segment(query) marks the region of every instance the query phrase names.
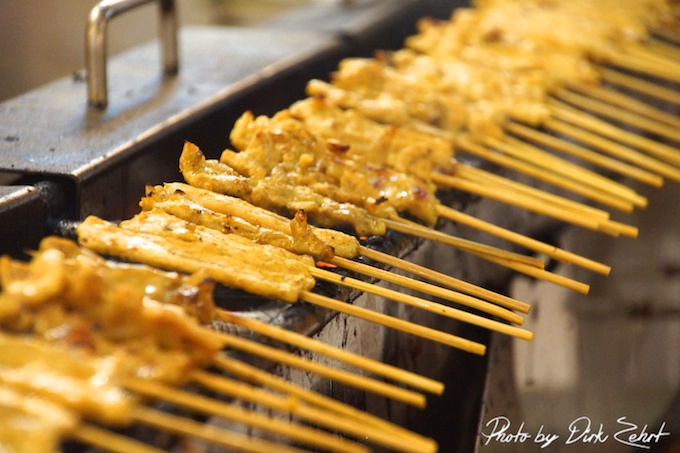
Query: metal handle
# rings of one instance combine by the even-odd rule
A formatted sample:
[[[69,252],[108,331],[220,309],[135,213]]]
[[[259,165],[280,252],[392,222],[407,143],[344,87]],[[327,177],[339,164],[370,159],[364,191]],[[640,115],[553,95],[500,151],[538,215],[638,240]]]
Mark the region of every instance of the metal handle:
[[[108,103],[107,72],[107,24],[113,18],[122,13],[153,1],[158,1],[160,10],[160,37],[164,74],[176,74],[178,70],[177,15],[174,0],[104,0],[95,6],[90,13],[86,33],[86,52],[85,61],[87,74],[88,96],[88,105],[102,109],[106,107]]]

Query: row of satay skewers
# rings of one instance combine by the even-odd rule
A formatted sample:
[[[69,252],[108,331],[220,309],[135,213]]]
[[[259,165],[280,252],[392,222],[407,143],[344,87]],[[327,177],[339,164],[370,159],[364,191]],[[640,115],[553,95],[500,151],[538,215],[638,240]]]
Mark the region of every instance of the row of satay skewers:
[[[680,182],[680,153],[665,143],[677,140],[678,118],[606,85],[615,85],[638,94],[672,101],[679,96],[630,72],[673,81],[680,50],[651,36],[651,29],[672,39],[673,9],[666,2],[511,2],[495,0],[457,11],[448,22],[421,20],[419,33],[406,41],[406,48],[371,58],[344,60],[329,82],[309,81],[310,96],[269,118],[245,112],[229,136],[236,150],[224,150],[219,160],[207,159],[196,145],[185,143],[179,167],[186,182],[148,187],[138,215],[116,224],[91,216],[77,227],[79,245],[64,239],[46,238],[28,264],[2,258],[0,405],[12,424],[0,430],[1,437],[27,451],[49,451],[65,436],[115,451],[156,451],[153,447],[105,429],[141,424],[242,451],[366,451],[368,444],[397,451],[436,452],[436,442],[298,386],[219,352],[226,348],[295,367],[408,404],[424,407],[424,393],[442,394],[441,382],[320,343],[304,336],[215,307],[211,292],[215,282],[279,301],[309,303],[478,354],[486,353],[483,344],[347,303],[314,291],[317,281],[326,281],[529,341],[533,334],[520,326],[530,307],[525,303],[362,245],[362,238],[394,232],[440,242],[499,265],[587,294],[589,285],[549,272],[541,259],[447,235],[433,228],[443,218],[499,237],[531,252],[606,275],[610,266],[473,217],[439,202],[436,191],[452,188],[503,202],[604,234],[637,236],[636,228],[611,219],[606,207],[627,212],[647,206],[647,199],[620,182],[557,155],[561,152],[619,176],[659,187],[665,178]],[[376,378],[321,365],[281,349],[206,327],[215,319],[346,363]],[[286,438],[286,445],[229,432],[155,409],[148,402],[157,400],[206,416],[217,416]],[[602,205],[605,209],[531,187],[455,159],[454,149],[545,182]],[[189,384],[289,414],[301,424],[265,416],[179,388]],[[431,296],[426,299],[368,283],[375,278]],[[390,267],[412,274],[414,279],[386,271]],[[111,256],[132,264],[112,263],[97,254]],[[206,372],[210,366],[226,374]]]

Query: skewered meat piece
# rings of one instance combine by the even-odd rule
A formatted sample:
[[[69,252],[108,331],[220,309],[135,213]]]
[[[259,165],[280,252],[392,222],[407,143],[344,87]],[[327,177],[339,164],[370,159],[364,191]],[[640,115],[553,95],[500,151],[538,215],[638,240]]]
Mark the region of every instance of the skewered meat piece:
[[[406,49],[370,58],[350,58],[342,61],[329,84],[314,79],[308,86],[308,94],[326,96],[330,101],[343,107],[356,109],[376,121],[413,128],[419,122],[452,133],[465,130],[476,136],[502,137],[502,125],[508,117],[536,126],[550,114],[545,104],[546,95],[567,84],[594,84],[599,82],[599,74],[592,60],[606,61],[609,55],[632,43],[643,42],[649,35],[648,28],[658,26],[671,15],[668,2],[657,0],[641,2],[593,2],[588,0],[547,2],[535,0],[518,1],[489,0],[477,2],[476,8],[457,8],[450,21],[420,20],[419,33],[406,39]]]
[[[131,409],[136,402],[131,395],[118,386],[116,371],[118,367],[110,358],[98,356],[82,349],[65,348],[33,336],[22,336],[0,333],[0,384],[3,389],[9,389],[34,397],[40,397],[62,409],[56,409],[45,413],[46,422],[57,412],[68,411],[61,428],[73,427],[75,422],[82,416],[106,423],[120,426],[128,423]]]
[[[139,293],[134,297],[147,298],[163,303],[182,307],[186,312],[196,318],[202,323],[214,319],[215,311],[215,304],[212,296],[215,283],[200,271],[189,275],[165,271],[152,267],[108,260],[90,250],[80,247],[75,242],[57,237],[46,237],[41,244],[41,250],[54,249],[63,253],[66,259],[75,260],[82,265],[92,266],[98,269],[104,279],[112,281],[124,281],[126,285]]]
[[[221,343],[202,334],[199,325],[178,306],[155,300],[149,294],[169,297],[162,288],[170,288],[174,283],[160,283],[162,275],[157,273],[154,280],[143,280],[154,273],[142,271],[143,277],[138,276],[139,268],[102,265],[94,260],[90,252],[74,253],[72,245],[65,245],[64,239],[48,238],[43,241],[28,264],[3,257],[0,261],[0,276],[3,290],[0,294],[0,323],[6,331],[33,333],[44,338],[104,357],[110,357],[109,366],[116,367],[116,373],[180,384],[186,377],[186,372],[209,361],[221,347]],[[200,288],[190,289],[185,286],[177,292],[184,292],[184,296],[172,297],[174,303],[183,298],[196,299]]]
[[[253,241],[267,243],[281,247],[294,253],[314,256],[318,260],[328,260],[335,254],[345,257],[354,257],[358,255],[359,243],[355,237],[335,230],[315,227],[307,223],[305,211],[298,211],[292,220],[253,205],[241,199],[198,188],[182,183],[167,183],[162,186],[157,186],[147,189],[147,196],[139,203],[145,211],[157,207],[185,220],[227,233],[232,232],[247,237]]]
[[[467,118],[464,99],[458,95],[442,96],[436,86],[428,86],[402,75],[375,59],[352,58],[343,60],[340,64],[339,70],[334,73],[332,84],[315,79],[307,83],[307,94],[313,96],[323,96],[332,103],[346,109],[354,109],[371,119],[378,122],[412,129],[424,132],[442,130],[455,133],[465,126]]]
[[[40,453],[57,451],[63,436],[73,430],[78,425],[78,417],[70,411],[57,404],[51,402],[40,396],[32,396],[1,384],[0,389],[0,418],[3,422],[0,426],[0,450],[8,452]]]
[[[428,225],[434,224],[437,220],[435,190],[435,185],[405,173],[373,164],[360,154],[349,154],[347,146],[335,140],[327,140],[315,133],[302,122],[294,118],[288,110],[282,110],[271,118],[263,116],[255,118],[250,111],[241,116],[234,126],[230,137],[241,152],[225,150],[220,159],[240,173],[258,179],[266,176],[289,184],[307,186],[316,192],[341,202],[348,202],[362,207],[375,216],[382,218],[394,218],[400,211],[416,217]]]
[[[315,283],[308,271],[308,266],[314,263],[310,256],[308,262],[298,256],[276,247],[256,244],[248,239],[235,235],[225,235],[201,226],[182,221],[174,216],[155,219],[156,224],[141,220],[151,215],[146,211],[139,214],[136,220],[125,221],[124,228],[93,216],[88,217],[78,228],[79,241],[84,246],[100,253],[167,269],[190,273],[202,270],[211,278],[228,286],[242,289],[261,296],[289,302],[297,301],[299,292],[311,289]],[[197,240],[197,232],[208,238],[212,231],[214,235],[220,234],[220,245]],[[167,229],[164,235],[143,231],[147,228]],[[257,253],[252,252],[257,246]]]
[[[502,0],[485,0],[476,2],[473,8],[458,8],[449,21],[422,19],[418,25],[419,33],[406,39],[406,47],[445,61],[451,57],[501,73],[522,72],[529,70],[540,71],[544,82],[539,88],[548,93],[567,84],[593,84],[599,82],[599,74],[592,61],[604,61],[627,46],[644,42],[649,38],[651,30],[673,21],[672,3],[665,0],[627,1],[610,0],[595,2],[588,0],[557,0],[548,2],[537,0],[510,1]]]
[[[440,21],[429,19],[421,19],[418,24],[418,33],[406,39],[405,43],[407,48],[431,57],[436,61],[448,62],[452,61],[461,62],[471,68],[478,68],[495,82],[500,80],[504,91],[511,92],[517,89],[516,80],[523,81],[520,92],[533,93],[533,98],[540,101],[540,94],[552,91],[569,82],[591,84],[599,82],[599,74],[593,63],[587,60],[579,49],[573,47],[569,48],[546,46],[544,42],[524,43],[511,39],[504,39],[503,32],[494,26],[485,27],[478,22],[483,20],[475,9],[459,9],[452,17],[451,21]],[[494,86],[482,80],[479,86],[486,94],[495,97]],[[527,87],[526,83],[534,79],[535,85]]]
[[[308,84],[308,94],[326,96],[330,101],[346,108],[355,108],[371,118],[379,122],[413,128],[417,122],[452,133],[465,130],[476,136],[503,136],[501,125],[510,117],[518,117],[535,125],[549,114],[545,105],[544,74],[539,70],[505,71],[450,56],[436,58],[408,50],[401,50],[388,54],[382,54],[374,58],[354,58],[343,60],[333,75],[331,85],[315,80]],[[405,118],[397,123],[386,113],[373,107],[375,103],[404,111]]]
[[[180,159],[180,170],[186,181],[193,186],[245,199],[254,205],[290,216],[302,209],[314,224],[324,227],[351,226],[359,236],[384,235],[386,231],[386,225],[361,208],[349,203],[341,203],[317,193],[307,187],[287,184],[272,178],[264,178],[260,180],[250,179],[239,175],[234,169],[223,163],[213,160],[207,160],[198,147],[191,143],[185,143]],[[250,188],[246,194],[241,191],[246,186]]]
[[[404,128],[382,124],[372,120],[354,109],[342,109],[319,96],[306,98],[293,104],[289,109],[292,116],[306,124],[310,129],[327,140],[336,140],[349,146],[347,155],[360,154],[373,164],[390,167],[402,172],[406,172],[428,181],[432,172],[436,169],[448,173],[452,172],[453,148],[451,142],[438,137]]]

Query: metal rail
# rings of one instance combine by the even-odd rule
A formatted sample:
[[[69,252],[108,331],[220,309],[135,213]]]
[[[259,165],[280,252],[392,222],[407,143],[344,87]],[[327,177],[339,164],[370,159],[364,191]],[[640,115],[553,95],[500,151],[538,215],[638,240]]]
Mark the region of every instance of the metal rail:
[[[153,1],[158,1],[160,26],[159,35],[162,53],[163,71],[165,75],[172,75],[178,72],[179,66],[177,29],[178,30],[177,14],[174,0],[104,0],[99,3],[91,10],[86,31],[86,39],[85,59],[87,73],[88,103],[92,107],[104,109],[108,104],[107,67],[107,27],[110,20],[123,13]]]

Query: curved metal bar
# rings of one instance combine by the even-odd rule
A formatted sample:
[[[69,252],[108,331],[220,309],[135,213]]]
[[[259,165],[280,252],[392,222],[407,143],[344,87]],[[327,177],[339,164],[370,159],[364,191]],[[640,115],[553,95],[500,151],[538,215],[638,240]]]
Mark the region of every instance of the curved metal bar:
[[[165,74],[176,74],[179,66],[177,30],[178,31],[177,14],[174,0],[104,0],[99,3],[91,10],[86,30],[86,40],[85,61],[87,74],[88,102],[90,106],[102,109],[106,107],[108,103],[107,70],[107,26],[109,21],[120,14],[153,1],[159,1],[159,14],[160,24],[159,31],[162,51],[163,69]]]

